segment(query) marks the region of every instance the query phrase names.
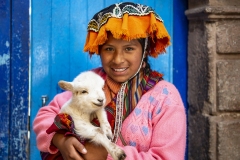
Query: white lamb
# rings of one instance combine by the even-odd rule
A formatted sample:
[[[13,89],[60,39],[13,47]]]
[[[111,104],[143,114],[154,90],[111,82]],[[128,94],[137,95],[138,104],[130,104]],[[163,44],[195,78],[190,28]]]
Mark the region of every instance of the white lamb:
[[[74,122],[76,135],[77,134],[84,138],[89,139],[97,144],[101,144],[108,152],[112,156],[114,160],[124,160],[126,156],[123,150],[119,148],[116,144],[112,143],[110,139],[112,138],[113,134],[112,134],[110,125],[107,119],[107,116],[104,108],[106,100],[105,95],[103,90],[104,84],[104,80],[100,76],[95,73],[91,71],[87,71],[80,74],[71,82],[63,81],[59,81],[59,85],[62,89],[67,90],[72,92],[72,98],[67,102],[63,106],[60,112],[69,114],[72,118]],[[91,124],[92,118],[97,116],[101,127],[97,127]]]

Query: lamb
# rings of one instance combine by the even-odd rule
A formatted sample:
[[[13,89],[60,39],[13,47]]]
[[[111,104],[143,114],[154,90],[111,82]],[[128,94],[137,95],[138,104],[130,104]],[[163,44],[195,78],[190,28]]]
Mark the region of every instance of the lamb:
[[[89,139],[96,144],[99,144],[106,148],[108,152],[114,160],[124,160],[126,157],[126,153],[110,140],[113,136],[109,122],[108,122],[106,113],[104,108],[106,100],[105,95],[103,90],[104,84],[104,80],[98,75],[92,71],[88,71],[80,73],[72,82],[64,81],[62,80],[58,83],[61,88],[72,92],[72,98],[64,104],[59,113],[65,113],[69,114],[72,118],[74,122],[75,128],[75,133],[84,138]],[[97,127],[91,124],[92,118],[97,116],[101,127]]]

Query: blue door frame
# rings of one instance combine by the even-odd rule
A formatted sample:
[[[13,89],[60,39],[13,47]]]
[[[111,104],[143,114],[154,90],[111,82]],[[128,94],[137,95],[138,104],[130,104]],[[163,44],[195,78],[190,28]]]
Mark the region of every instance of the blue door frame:
[[[16,159],[23,160],[28,159],[29,155],[29,140],[28,138],[29,120],[28,114],[29,92],[29,26],[29,0],[5,0],[0,2],[0,71],[1,76],[0,81],[0,127],[1,125],[0,134],[0,160],[11,160]]]
[[[29,62],[29,0],[5,0],[0,3],[0,71],[1,75],[0,82],[0,123],[1,127],[0,132],[0,159],[6,160],[19,159],[40,159],[39,154],[36,148],[34,136],[31,137],[31,143],[29,143],[28,136],[29,125],[32,121],[36,113],[32,114],[29,122],[28,111],[28,105],[32,106],[37,101],[41,101],[41,97],[29,100],[30,93],[29,86]],[[186,17],[183,12],[187,9],[187,0],[171,0],[172,6],[165,5],[170,1],[162,1],[160,6],[157,9],[163,19],[169,15],[166,14],[172,14],[172,26],[166,26],[167,28],[171,27],[172,45],[171,51],[172,65],[172,75],[167,75],[166,79],[174,83],[179,90],[187,110],[187,36],[188,26]],[[63,9],[70,9],[68,8],[63,8],[71,1],[63,1],[67,4],[62,4],[62,8],[57,7],[57,0],[42,0],[38,2],[44,6],[47,4],[51,4],[56,15],[62,13]],[[89,4],[90,8],[79,8],[85,11],[89,19],[92,15],[89,13],[94,13],[99,7],[101,8],[117,1],[103,1],[100,7],[95,3]],[[98,66],[99,62],[94,57],[90,64],[84,64],[80,63],[77,67],[83,70],[87,69],[93,66]],[[137,2],[154,6],[155,1],[135,0]],[[41,67],[36,70],[40,77],[46,72]],[[67,51],[72,49],[61,44],[59,50]],[[56,90],[51,93],[53,95],[57,92],[59,92],[57,86],[53,86],[47,90]],[[71,71],[67,77],[69,79],[79,71]],[[162,8],[168,6],[171,12],[161,12]],[[49,34],[53,34],[45,30],[42,34],[42,39]],[[59,37],[51,37],[54,38],[63,38],[67,36],[63,31]],[[39,17],[50,14],[50,10],[40,14]],[[74,32],[78,33],[78,26],[73,26]],[[75,36],[67,37],[74,43]],[[79,54],[76,54],[74,60],[80,59]],[[71,6],[71,10],[80,10],[74,6]],[[40,22],[36,22],[43,26],[45,22],[44,20]],[[89,3],[85,1],[76,1],[76,3]],[[46,42],[46,52],[50,43]],[[76,42],[75,47],[84,42]],[[31,49],[37,49],[38,45],[34,45]],[[56,61],[56,57],[52,56],[51,58]],[[79,27],[86,27],[86,24],[85,24]],[[39,57],[42,61],[45,57]],[[86,60],[89,57],[82,57]],[[41,107],[41,105],[36,105],[37,107]],[[73,16],[71,20],[75,20]],[[66,59],[67,63],[70,59]],[[62,76],[59,72],[58,76]],[[32,23],[35,21],[32,18]],[[62,14],[63,17],[67,15]]]

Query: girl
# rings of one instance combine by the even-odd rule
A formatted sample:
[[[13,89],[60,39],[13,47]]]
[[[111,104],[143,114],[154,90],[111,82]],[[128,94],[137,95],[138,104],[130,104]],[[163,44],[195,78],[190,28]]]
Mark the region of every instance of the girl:
[[[165,48],[170,44],[170,38],[166,30],[160,17],[154,11],[151,7],[139,4],[126,2],[114,4],[108,7],[95,14],[88,26],[88,33],[85,44],[84,51],[88,51],[90,55],[95,54],[99,55],[102,63],[102,67],[93,70],[105,79],[105,84],[104,91],[107,99],[106,108],[108,119],[114,135],[113,141],[125,151],[128,160],[139,160],[162,159],[167,160],[184,159],[186,140],[186,116],[183,104],[179,93],[172,83],[164,81],[161,74],[155,71],[152,71],[148,62],[148,56],[157,57],[160,53],[165,52]],[[39,111],[34,122],[34,130],[37,136],[37,145],[42,154],[43,159],[72,159],[80,160],[85,159],[99,160],[106,159],[112,159],[103,147],[94,145],[87,141],[82,142],[71,130],[71,126],[67,126],[58,114],[61,107],[65,102],[71,98],[71,92],[64,92],[55,96],[48,106],[42,107]],[[93,124],[97,125],[97,120],[93,120]],[[71,121],[71,117],[68,116],[67,120]],[[57,125],[61,122],[61,126]],[[63,133],[62,129],[66,129]]]

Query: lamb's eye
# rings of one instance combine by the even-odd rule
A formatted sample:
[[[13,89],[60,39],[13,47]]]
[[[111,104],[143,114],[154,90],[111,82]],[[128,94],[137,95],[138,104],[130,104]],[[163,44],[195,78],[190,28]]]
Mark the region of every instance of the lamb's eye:
[[[89,93],[85,90],[84,90],[80,93],[84,94]]]

